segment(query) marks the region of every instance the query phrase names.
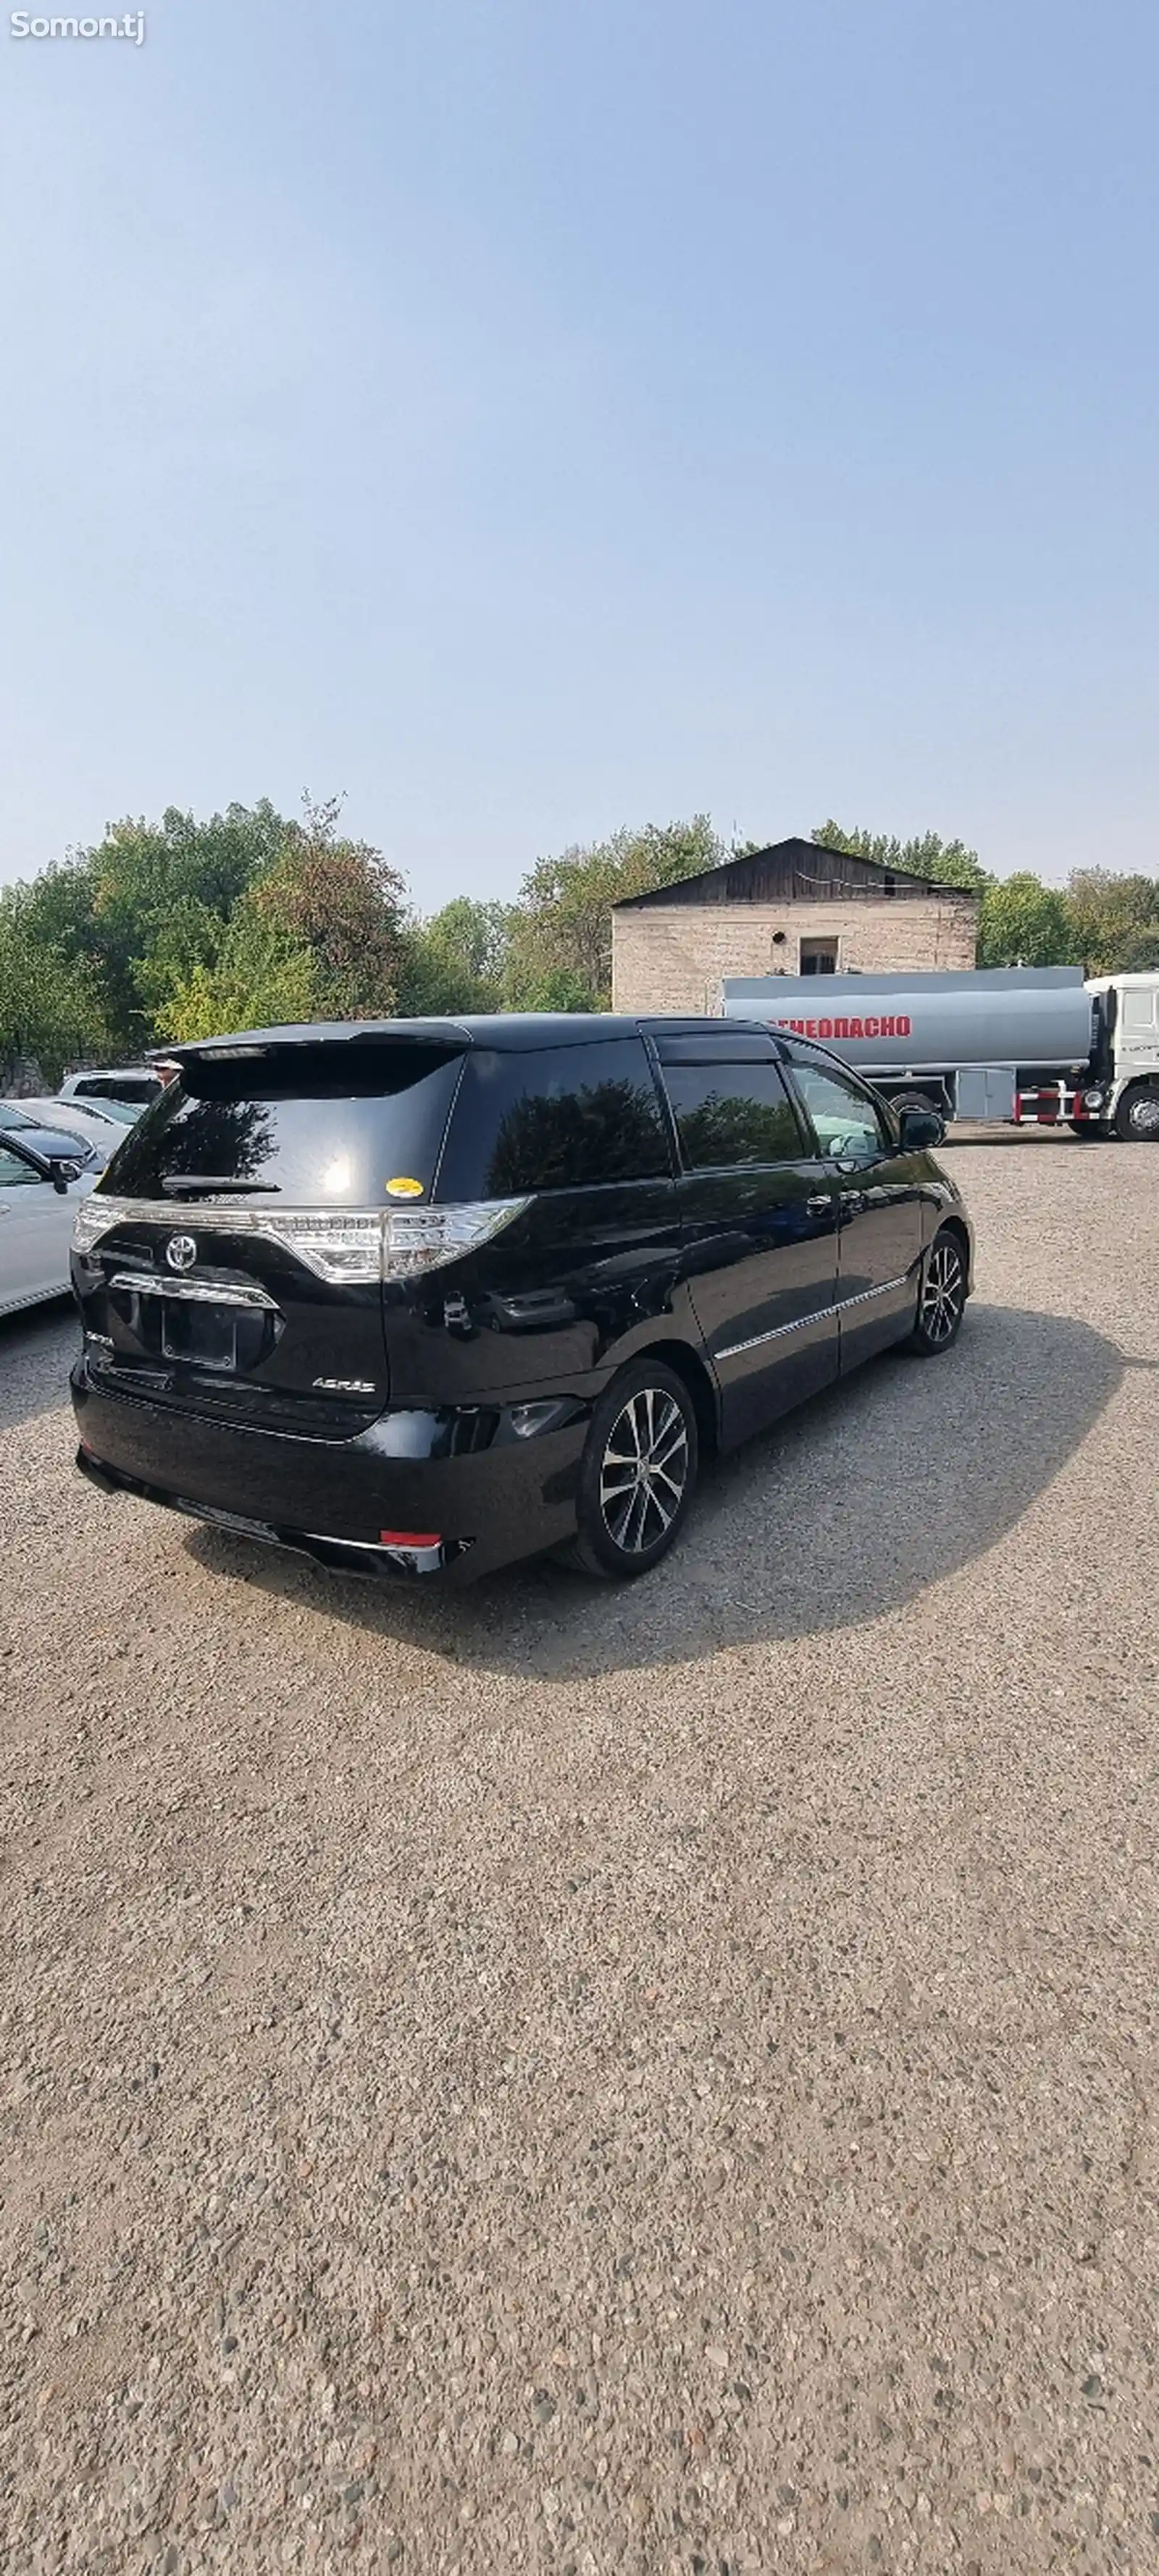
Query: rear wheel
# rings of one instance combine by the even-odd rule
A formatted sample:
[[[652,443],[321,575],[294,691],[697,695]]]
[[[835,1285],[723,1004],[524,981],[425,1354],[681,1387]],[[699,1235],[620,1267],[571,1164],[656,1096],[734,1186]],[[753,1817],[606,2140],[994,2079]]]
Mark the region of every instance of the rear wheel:
[[[1117,1137],[1124,1141],[1159,1141],[1159,1085],[1147,1083],[1132,1088],[1121,1097],[1115,1112],[1114,1127]]]
[[[966,1260],[960,1238],[950,1228],[942,1228],[933,1241],[922,1276],[917,1316],[908,1346],[917,1356],[938,1356],[952,1345],[961,1327],[967,1292]]]
[[[630,1579],[652,1568],[673,1544],[686,1516],[695,1486],[698,1463],[697,1425],[693,1403],[681,1379],[663,1363],[642,1358],[625,1369],[598,1401],[594,1409],[580,1469],[577,1536],[560,1553],[576,1569],[603,1578]]]

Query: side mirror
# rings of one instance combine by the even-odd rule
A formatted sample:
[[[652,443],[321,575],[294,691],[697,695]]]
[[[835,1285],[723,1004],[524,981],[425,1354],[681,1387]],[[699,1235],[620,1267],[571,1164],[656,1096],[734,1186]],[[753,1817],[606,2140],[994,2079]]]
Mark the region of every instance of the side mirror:
[[[903,1151],[915,1152],[936,1147],[943,1141],[946,1132],[944,1120],[934,1110],[902,1110],[899,1117],[900,1141]]]
[[[74,1160],[61,1158],[52,1158],[48,1166],[54,1188],[58,1194],[65,1194],[69,1186],[81,1177],[82,1167],[80,1163]]]

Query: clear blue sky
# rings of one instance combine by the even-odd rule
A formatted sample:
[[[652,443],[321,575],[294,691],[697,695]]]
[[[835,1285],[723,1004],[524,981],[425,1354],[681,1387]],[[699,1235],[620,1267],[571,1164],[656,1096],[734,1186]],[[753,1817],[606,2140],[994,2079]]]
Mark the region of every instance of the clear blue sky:
[[[966,837],[995,868],[1157,867],[1157,14],[1139,0],[580,0],[158,0],[143,44],[12,41],[2,25],[5,398],[0,406],[5,614],[0,876],[26,875],[118,814],[346,790],[348,826],[386,848],[426,909],[457,892],[510,893],[539,852],[705,807],[724,832],[775,838],[823,817]]]

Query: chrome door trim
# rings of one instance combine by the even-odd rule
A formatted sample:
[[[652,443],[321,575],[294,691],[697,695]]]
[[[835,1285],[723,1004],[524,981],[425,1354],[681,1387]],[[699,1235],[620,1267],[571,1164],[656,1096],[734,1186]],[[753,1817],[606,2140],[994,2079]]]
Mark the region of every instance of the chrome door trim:
[[[109,1291],[126,1290],[139,1295],[153,1295],[172,1299],[278,1312],[276,1301],[258,1286],[230,1285],[218,1286],[140,1274],[123,1272],[114,1275],[109,1282]]]
[[[718,1363],[818,1323],[840,1317],[845,1311],[865,1304],[906,1285],[910,1274],[906,1273],[865,1291],[859,1292],[823,1309],[815,1310],[786,1324],[761,1333],[717,1351],[713,1356]]]

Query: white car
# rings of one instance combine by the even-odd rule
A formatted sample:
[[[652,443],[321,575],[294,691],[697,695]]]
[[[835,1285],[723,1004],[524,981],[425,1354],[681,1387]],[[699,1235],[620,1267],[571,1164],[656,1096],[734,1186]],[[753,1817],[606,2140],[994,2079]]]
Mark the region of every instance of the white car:
[[[60,1085],[59,1097],[62,1102],[93,1101],[99,1105],[106,1100],[144,1108],[158,1097],[163,1086],[160,1075],[146,1065],[120,1069],[101,1069],[70,1074]]]
[[[96,1172],[79,1173],[75,1162],[62,1159],[46,1162],[11,1136],[0,1142],[0,1316],[12,1313],[46,1299],[62,1296],[70,1289],[70,1245],[77,1204],[93,1188]]]

